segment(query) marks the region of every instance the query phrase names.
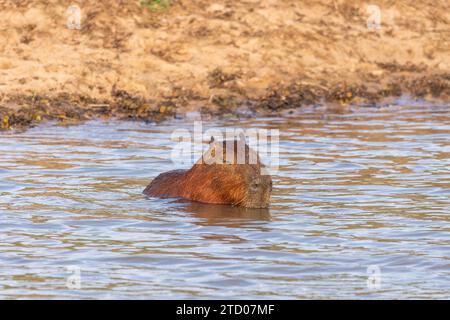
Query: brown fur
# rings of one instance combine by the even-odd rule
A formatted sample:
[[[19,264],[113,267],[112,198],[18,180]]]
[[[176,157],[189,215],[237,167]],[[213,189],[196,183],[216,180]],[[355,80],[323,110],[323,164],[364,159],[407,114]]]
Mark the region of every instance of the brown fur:
[[[272,188],[272,181],[270,175],[261,175],[261,168],[264,167],[256,153],[244,142],[245,148],[245,163],[238,164],[238,155],[239,141],[224,142],[213,142],[208,150],[190,170],[175,170],[163,173],[156,177],[144,191],[145,195],[164,198],[178,197],[199,202],[215,204],[228,204],[247,207],[258,208],[268,207]],[[208,159],[216,156],[216,152],[222,151],[221,163],[207,163]],[[232,151],[233,147],[234,158],[230,161],[226,158]],[[249,163],[252,156],[257,160],[254,164]]]

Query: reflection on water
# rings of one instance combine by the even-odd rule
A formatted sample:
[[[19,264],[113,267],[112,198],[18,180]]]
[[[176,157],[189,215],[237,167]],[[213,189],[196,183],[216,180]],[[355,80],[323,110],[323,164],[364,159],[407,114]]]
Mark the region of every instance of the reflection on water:
[[[309,110],[282,118],[208,120],[208,127],[274,128],[280,130],[280,170],[274,177],[274,194],[270,210],[247,209],[191,203],[174,199],[149,199],[140,194],[148,182],[160,172],[175,169],[169,159],[172,145],[170,134],[176,127],[192,128],[192,120],[179,120],[159,125],[128,122],[92,122],[68,128],[47,126],[32,129],[24,133],[4,133],[0,135],[0,298],[331,298],[450,298],[450,112],[448,108],[398,107],[389,109],[371,109],[335,114]],[[68,265],[81,269],[81,289],[69,289],[65,283],[71,274]],[[368,289],[368,266],[379,266],[381,285],[379,289]]]
[[[191,202],[184,207],[184,210],[193,216],[199,218],[203,224],[208,225],[216,224],[225,225],[229,225],[234,227],[238,227],[242,224],[246,224],[250,221],[270,221],[270,209],[260,209],[236,207],[225,205],[214,205]]]

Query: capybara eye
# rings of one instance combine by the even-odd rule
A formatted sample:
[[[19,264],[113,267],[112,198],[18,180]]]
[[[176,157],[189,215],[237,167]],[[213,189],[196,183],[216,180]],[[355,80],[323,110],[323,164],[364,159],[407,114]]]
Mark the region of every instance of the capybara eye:
[[[259,185],[259,183],[258,182],[254,182],[251,184],[251,188],[254,190],[258,189]]]

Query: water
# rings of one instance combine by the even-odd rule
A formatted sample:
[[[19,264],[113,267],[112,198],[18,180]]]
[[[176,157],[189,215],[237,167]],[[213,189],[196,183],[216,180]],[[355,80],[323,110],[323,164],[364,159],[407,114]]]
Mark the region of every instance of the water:
[[[20,133],[0,133],[0,298],[250,298],[254,299],[367,298],[450,298],[450,108],[418,107],[359,110],[355,113],[326,113],[312,110],[282,118],[240,119],[207,121],[209,127],[276,128],[280,130],[280,170],[273,176],[274,191],[270,210],[242,210],[225,206],[204,205],[170,200],[147,199],[140,194],[148,182],[160,172],[175,169],[170,160],[171,147],[170,134],[176,128],[192,128],[192,120],[183,119],[157,125],[131,122],[91,122],[71,127],[43,126]],[[79,270],[81,288],[76,288]]]

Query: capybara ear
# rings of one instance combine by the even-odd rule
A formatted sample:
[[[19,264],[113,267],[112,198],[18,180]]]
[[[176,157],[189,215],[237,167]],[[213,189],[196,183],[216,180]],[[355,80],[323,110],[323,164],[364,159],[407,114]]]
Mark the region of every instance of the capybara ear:
[[[246,143],[246,139],[244,133],[242,132],[240,132],[239,135],[240,142],[242,142]]]
[[[215,140],[213,136],[211,136],[211,138],[209,142],[209,144],[212,144]]]

